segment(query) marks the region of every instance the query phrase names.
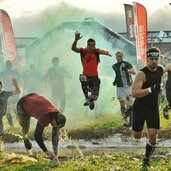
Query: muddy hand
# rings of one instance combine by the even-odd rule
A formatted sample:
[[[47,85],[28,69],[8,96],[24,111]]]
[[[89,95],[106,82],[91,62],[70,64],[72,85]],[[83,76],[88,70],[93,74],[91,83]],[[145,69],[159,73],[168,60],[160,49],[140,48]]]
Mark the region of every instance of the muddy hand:
[[[83,37],[82,35],[81,37],[81,32],[80,34],[77,30],[75,33],[75,40],[77,41]]]
[[[46,151],[48,152],[44,152],[46,153],[46,157],[50,159],[54,159],[55,156],[54,155],[51,151]]]
[[[59,166],[60,162],[57,155],[55,155],[54,158],[55,161]]]

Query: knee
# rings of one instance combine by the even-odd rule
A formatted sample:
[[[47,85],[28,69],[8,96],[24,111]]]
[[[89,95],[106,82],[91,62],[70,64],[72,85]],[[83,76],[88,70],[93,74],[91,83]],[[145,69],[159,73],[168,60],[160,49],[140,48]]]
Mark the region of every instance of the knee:
[[[141,139],[142,136],[142,132],[138,132],[137,134],[137,132],[133,132],[133,137],[136,139]]]
[[[92,101],[96,101],[98,97],[99,96],[93,95],[90,97],[94,100]]]
[[[151,144],[155,144],[156,143],[157,135],[156,134],[153,134],[149,135],[149,140]]]
[[[136,139],[141,139],[141,135],[134,135],[132,136]]]

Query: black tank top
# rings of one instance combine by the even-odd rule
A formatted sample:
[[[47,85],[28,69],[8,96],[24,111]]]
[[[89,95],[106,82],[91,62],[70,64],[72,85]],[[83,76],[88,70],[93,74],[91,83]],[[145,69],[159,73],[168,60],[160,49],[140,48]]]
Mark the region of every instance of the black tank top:
[[[148,67],[145,67],[139,71],[141,71],[144,72],[146,80],[146,82],[142,84],[142,89],[148,88],[155,85],[156,84],[161,84],[161,80],[163,73],[163,68],[160,66],[158,66],[156,70],[156,71],[153,72],[148,69]],[[155,94],[151,93],[145,96],[140,98],[136,98],[134,102],[134,107],[138,109],[148,109],[157,108],[158,106],[158,94]]]
[[[171,89],[171,71],[168,71],[168,78],[166,82],[166,89]]]

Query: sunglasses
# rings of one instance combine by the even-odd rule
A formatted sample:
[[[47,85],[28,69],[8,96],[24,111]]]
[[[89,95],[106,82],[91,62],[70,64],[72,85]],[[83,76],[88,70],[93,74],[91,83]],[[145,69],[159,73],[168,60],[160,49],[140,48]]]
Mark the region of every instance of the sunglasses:
[[[95,46],[95,42],[88,42],[87,45],[90,46]]]

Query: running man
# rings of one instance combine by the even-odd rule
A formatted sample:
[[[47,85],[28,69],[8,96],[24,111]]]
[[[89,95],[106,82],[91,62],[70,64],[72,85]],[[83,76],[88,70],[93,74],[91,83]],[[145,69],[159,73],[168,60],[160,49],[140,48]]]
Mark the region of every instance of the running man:
[[[117,62],[112,67],[115,73],[115,79],[113,83],[114,86],[117,86],[116,90],[117,94],[117,99],[119,100],[121,113],[123,117],[124,122],[124,126],[129,127],[127,126],[131,126],[132,119],[131,121],[132,115],[132,107],[133,99],[131,95],[131,86],[133,81],[132,80],[132,76],[130,75],[135,75],[136,73],[132,65],[128,62],[124,60],[124,56],[123,52],[120,51],[115,53]],[[128,121],[128,117],[130,117],[130,124]]]
[[[161,81],[163,73],[163,67],[159,66],[160,50],[155,47],[151,47],[147,52],[147,66],[140,70],[137,74],[132,86],[132,95],[135,99],[134,103],[133,104],[133,128],[132,126],[133,133],[133,137],[136,139],[140,139],[142,136],[144,124],[146,121],[148,132],[149,141],[146,145],[146,150],[145,155],[143,161],[143,166],[147,168],[150,164],[150,157],[155,149],[157,139],[158,131],[160,127],[159,106],[159,94],[161,91]]]

